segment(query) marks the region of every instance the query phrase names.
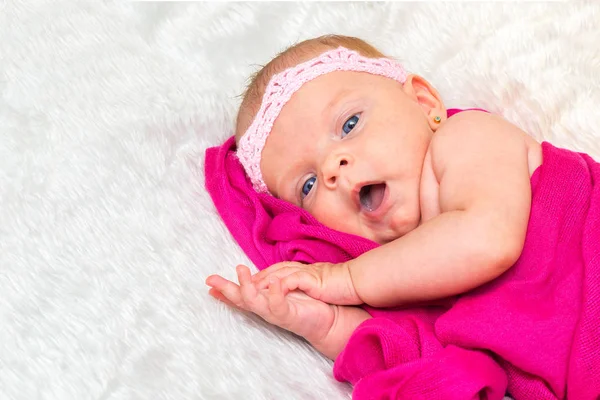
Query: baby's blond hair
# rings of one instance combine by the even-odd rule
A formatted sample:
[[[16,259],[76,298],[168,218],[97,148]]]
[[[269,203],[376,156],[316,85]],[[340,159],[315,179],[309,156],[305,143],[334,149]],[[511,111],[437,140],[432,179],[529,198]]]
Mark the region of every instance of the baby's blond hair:
[[[375,58],[385,57],[385,55],[368,43],[358,38],[338,35],[326,35],[300,42],[284,50],[250,77],[248,85],[243,95],[243,99],[237,116],[235,137],[237,143],[248,128],[260,108],[264,92],[271,78],[276,74],[315,57],[328,50],[335,49],[341,46],[357,52],[366,57]]]

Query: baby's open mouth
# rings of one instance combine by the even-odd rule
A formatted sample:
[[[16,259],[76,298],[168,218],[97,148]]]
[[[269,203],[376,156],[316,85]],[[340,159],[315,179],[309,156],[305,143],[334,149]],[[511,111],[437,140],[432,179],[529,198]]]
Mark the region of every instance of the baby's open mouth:
[[[371,212],[377,210],[382,203],[385,193],[386,187],[386,183],[380,183],[378,184],[365,185],[361,188],[359,192],[359,197],[361,206],[367,211]]]

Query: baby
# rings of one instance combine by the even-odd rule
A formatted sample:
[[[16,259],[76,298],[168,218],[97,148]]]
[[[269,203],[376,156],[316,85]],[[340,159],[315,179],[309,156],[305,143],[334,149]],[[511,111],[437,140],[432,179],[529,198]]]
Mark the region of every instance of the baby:
[[[325,36],[298,43],[277,56],[254,76],[239,110],[236,129],[237,155],[254,188],[302,208],[327,227],[374,241],[381,245],[347,262],[305,264],[290,262],[278,263],[252,276],[247,266],[237,266],[239,285],[214,274],[206,279],[212,296],[233,306],[255,313],[268,321],[303,337],[327,357],[336,359],[357,327],[372,317],[359,304],[380,308],[422,304],[461,295],[496,281],[520,260],[526,243],[532,210],[532,188],[545,158],[544,146],[504,119],[479,109],[449,113],[435,88],[422,77],[405,72],[403,66],[360,39],[341,36]],[[586,222],[585,235],[600,237],[597,189],[584,204],[591,207],[591,222]],[[600,261],[600,241],[584,250],[584,259],[597,266]],[[585,155],[590,170],[598,171],[598,164]]]

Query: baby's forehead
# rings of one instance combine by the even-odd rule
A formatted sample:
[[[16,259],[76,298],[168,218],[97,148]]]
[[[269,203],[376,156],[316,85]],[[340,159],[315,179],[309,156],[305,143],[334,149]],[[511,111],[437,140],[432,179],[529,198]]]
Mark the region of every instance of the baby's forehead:
[[[251,123],[259,110],[268,85],[275,75],[312,59],[327,51],[333,49],[329,46],[316,43],[312,43],[294,47],[287,50],[272,60],[259,71],[247,91],[246,98],[240,106],[236,128],[236,136],[239,139]]]
[[[366,82],[353,76],[357,72],[337,71],[332,73],[323,75],[311,81],[306,83],[293,94],[288,102],[283,106],[270,131],[269,137],[275,137],[279,140],[286,141],[287,146],[297,146],[305,142],[313,142],[318,136],[318,132],[333,130],[332,125],[347,107],[356,108],[363,102],[361,94],[368,92],[371,88]],[[266,147],[271,142],[267,138]]]
[[[392,80],[364,72],[352,71],[334,71],[322,75],[302,84],[293,94],[289,100],[282,108],[281,114],[293,112],[297,113],[302,112],[314,112],[315,110],[328,109],[345,100],[350,100],[366,92],[370,93],[376,86],[384,84],[394,84]]]
[[[280,55],[281,58],[273,68],[269,68],[268,74],[264,78],[261,83],[261,97],[263,97],[270,82],[277,76],[285,73],[285,71],[294,69],[299,66],[299,65],[315,59],[327,51],[333,50],[330,48],[322,46],[318,48],[314,47],[306,49],[299,49]]]

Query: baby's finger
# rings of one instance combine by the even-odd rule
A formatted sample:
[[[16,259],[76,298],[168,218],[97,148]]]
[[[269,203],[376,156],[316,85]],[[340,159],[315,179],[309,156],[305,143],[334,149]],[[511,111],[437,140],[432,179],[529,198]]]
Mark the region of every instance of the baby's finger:
[[[241,286],[246,284],[251,283],[251,275],[250,271],[248,267],[244,265],[239,265],[236,267],[236,271],[240,285]]]
[[[240,292],[240,287],[236,284],[220,276],[216,275],[211,275],[206,280],[206,284],[210,286],[213,289],[219,292],[226,298],[234,305],[239,308],[245,309],[243,300],[242,296]]]
[[[298,267],[304,265],[297,262],[280,262],[269,267],[263,270],[258,272],[252,276],[252,281],[257,282],[262,280],[273,273],[283,268],[294,267]]]
[[[302,291],[315,299],[320,300],[321,295],[320,290],[321,289],[317,278],[311,274],[304,271],[299,271],[286,276],[281,279],[282,294],[285,296],[290,292],[296,290]]]
[[[270,280],[270,285],[268,291],[269,309],[275,318],[281,323],[289,319],[289,315],[290,307],[288,302],[283,294],[280,279],[273,277]]]
[[[210,295],[214,298],[232,307],[239,308],[241,308],[235,304],[228,299],[218,290],[212,287],[209,291],[209,295]]]
[[[248,267],[241,265],[237,267],[238,279],[240,283],[240,290],[243,302],[247,306],[249,310],[259,315],[264,316],[264,314],[267,309],[266,299],[260,294],[255,286],[251,281],[251,276]]]
[[[236,284],[218,275],[214,274],[216,275],[211,275],[205,279],[206,286],[207,285],[211,287],[216,288],[219,290],[225,287],[230,284]]]
[[[259,290],[265,289],[269,287],[270,283],[270,278],[273,277],[280,279],[299,271],[299,268],[286,266],[279,269],[257,281],[254,281],[257,288]]]

